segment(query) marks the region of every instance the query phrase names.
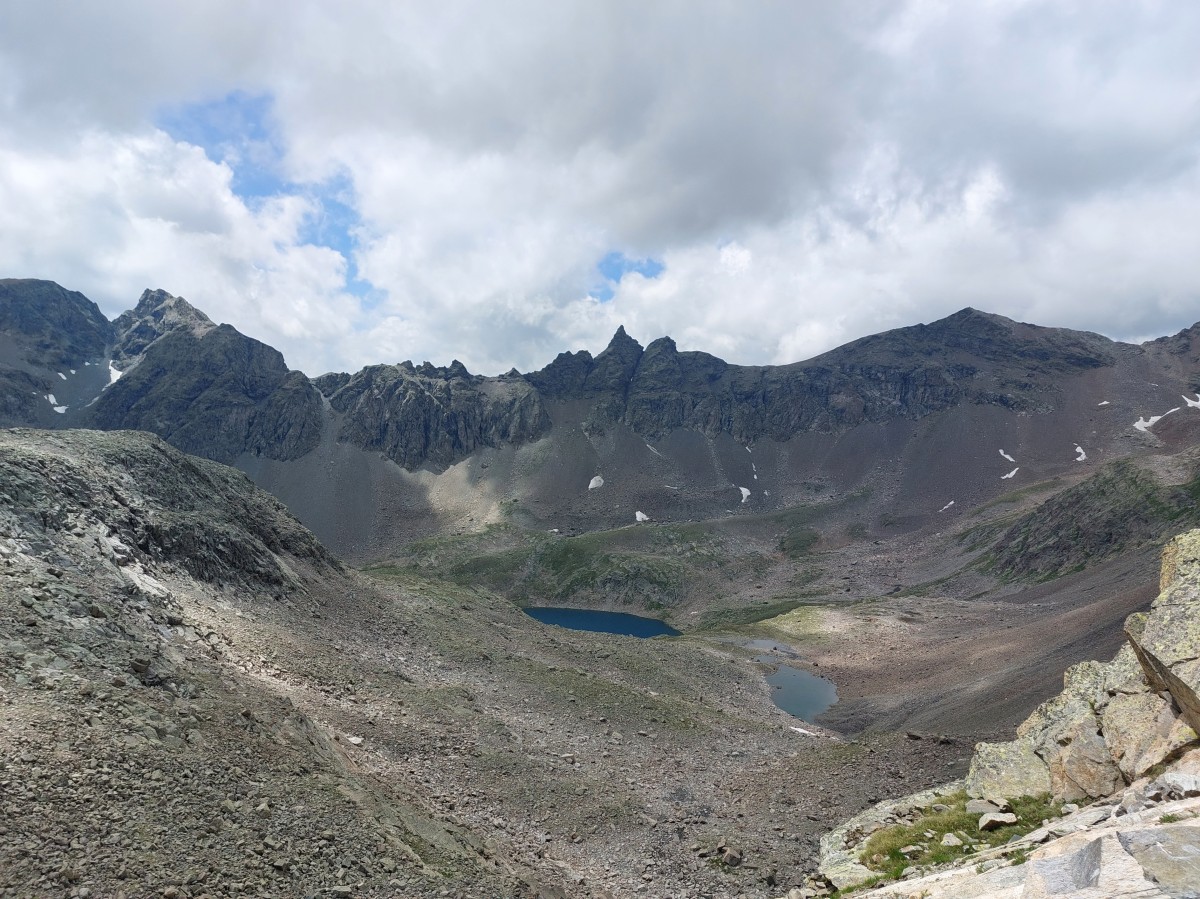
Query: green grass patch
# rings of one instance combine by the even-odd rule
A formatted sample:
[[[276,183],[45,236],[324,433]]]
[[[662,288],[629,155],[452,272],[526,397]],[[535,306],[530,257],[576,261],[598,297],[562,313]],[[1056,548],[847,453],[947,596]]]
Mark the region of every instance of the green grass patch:
[[[860,852],[860,863],[888,878],[899,878],[904,870],[910,866],[925,867],[946,864],[960,860],[982,850],[1004,845],[1015,837],[1022,836],[1041,826],[1043,820],[1061,817],[1061,806],[1046,795],[1012,799],[1012,809],[1018,820],[1016,824],[1003,826],[988,832],[978,831],[979,814],[966,812],[968,798],[964,791],[944,797],[940,802],[948,808],[944,811],[932,811],[919,817],[910,825],[898,825],[880,830],[870,836]],[[942,846],[941,841],[948,832],[963,841],[964,846]]]
[[[973,517],[999,506],[1015,504],[1031,496],[1056,490],[1063,486],[1063,478],[1055,477],[1050,479],[1008,492],[976,507],[971,513]]]
[[[698,622],[697,631],[716,631],[744,627],[783,615],[793,611],[804,604],[801,600],[790,600],[762,603],[748,606],[713,609],[704,613]]]
[[[807,554],[819,542],[821,535],[819,531],[810,527],[795,527],[789,529],[780,540],[779,547],[781,552],[788,557],[793,559]]]

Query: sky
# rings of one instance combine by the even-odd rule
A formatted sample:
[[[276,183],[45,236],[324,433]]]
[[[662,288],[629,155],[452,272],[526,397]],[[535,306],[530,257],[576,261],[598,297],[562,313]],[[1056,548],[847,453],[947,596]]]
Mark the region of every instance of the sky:
[[[602,350],[619,324],[644,344],[661,335],[745,365],[797,362],[869,333],[940,318],[968,305],[1037,324],[1086,329],[1133,342],[1177,331],[1200,319],[1200,4],[1144,0],[909,0],[755,0],[515,0],[506,4],[207,0],[183,5],[134,0],[0,4],[0,277],[44,277],[90,296],[110,318],[133,306],[144,288],[162,288],[283,352],[290,365],[311,375],[383,362],[460,360],[477,374],[540,368],[566,349]]]

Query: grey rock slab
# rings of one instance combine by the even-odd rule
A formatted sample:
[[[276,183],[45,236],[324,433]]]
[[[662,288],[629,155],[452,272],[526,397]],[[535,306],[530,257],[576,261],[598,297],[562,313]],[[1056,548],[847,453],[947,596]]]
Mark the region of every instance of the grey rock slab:
[[[1200,899],[1200,826],[1177,825],[1136,831],[1131,833],[1120,833],[1118,837],[1125,851],[1135,859],[1159,888],[1174,899]]]

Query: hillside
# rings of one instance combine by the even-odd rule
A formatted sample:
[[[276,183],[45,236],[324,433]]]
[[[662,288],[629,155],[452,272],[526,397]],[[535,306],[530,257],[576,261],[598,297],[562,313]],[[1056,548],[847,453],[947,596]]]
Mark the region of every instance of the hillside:
[[[770,704],[761,668],[735,645],[690,641],[639,641],[535,625],[509,603],[487,592],[383,568],[368,577],[343,568],[275,501],[230,468],[184,455],[141,432],[0,431],[0,619],[0,776],[5,814],[0,822],[0,887],[51,895],[86,889],[93,895],[345,895],[605,897],[637,894],[764,896],[813,861],[818,831],[886,790],[914,789],[933,782],[964,749],[953,744],[920,747],[901,737],[881,736],[855,743],[793,732],[794,720]],[[803,772],[854,767],[857,782],[832,800]],[[712,864],[717,844],[736,848],[744,865]]]

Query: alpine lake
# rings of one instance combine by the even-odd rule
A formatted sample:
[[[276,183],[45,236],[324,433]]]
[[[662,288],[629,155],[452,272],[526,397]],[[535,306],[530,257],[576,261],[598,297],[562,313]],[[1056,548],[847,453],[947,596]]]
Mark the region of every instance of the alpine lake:
[[[795,655],[785,647],[772,641],[740,641],[746,648],[761,651],[756,660],[775,668],[765,679],[771,688],[771,697],[776,706],[795,717],[808,721],[830,708],[837,700],[836,686],[828,680],[787,664],[780,659],[796,659]],[[612,634],[640,638],[680,636],[680,632],[658,619],[625,613],[560,607],[544,607],[532,606],[522,609],[525,613],[539,622],[575,630]]]

